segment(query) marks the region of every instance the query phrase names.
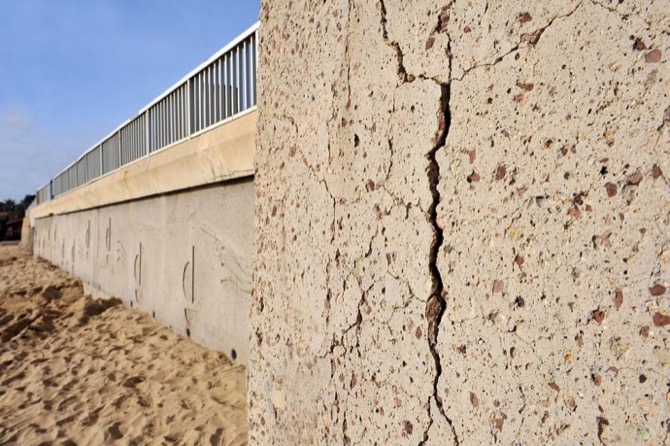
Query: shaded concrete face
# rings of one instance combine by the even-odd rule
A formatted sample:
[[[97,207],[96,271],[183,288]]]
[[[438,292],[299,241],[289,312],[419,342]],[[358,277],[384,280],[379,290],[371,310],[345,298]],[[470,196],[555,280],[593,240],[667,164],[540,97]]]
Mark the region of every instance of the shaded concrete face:
[[[248,356],[253,210],[253,181],[244,180],[85,211],[38,219],[35,225],[34,249],[36,254],[71,272],[82,279],[88,287],[86,291],[105,296],[116,296],[127,304],[146,312],[177,331],[210,348],[224,352],[238,361],[246,363]]]
[[[251,444],[539,444],[663,444],[669,436],[668,368],[670,364],[670,184],[670,47],[668,2],[559,1],[540,6],[537,2],[433,2],[325,3],[280,0],[263,2],[256,170],[256,250],[249,385]]]

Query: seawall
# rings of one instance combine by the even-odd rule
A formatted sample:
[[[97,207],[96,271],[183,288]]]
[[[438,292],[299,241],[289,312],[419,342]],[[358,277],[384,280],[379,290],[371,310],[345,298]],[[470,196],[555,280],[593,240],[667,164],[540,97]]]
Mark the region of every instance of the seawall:
[[[255,150],[254,135],[257,112],[253,110],[160,151],[151,154],[32,209],[34,253],[82,279],[88,292],[101,297],[118,297],[126,303],[151,315],[161,322],[207,347],[224,352],[236,361],[247,364],[248,351],[254,199],[253,164]]]

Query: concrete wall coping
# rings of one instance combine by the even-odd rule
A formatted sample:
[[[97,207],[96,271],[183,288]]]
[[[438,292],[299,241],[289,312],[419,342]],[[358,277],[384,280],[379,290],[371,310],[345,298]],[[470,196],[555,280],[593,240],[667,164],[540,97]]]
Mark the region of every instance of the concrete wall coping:
[[[258,112],[254,109],[250,112],[196,136],[154,153],[60,196],[51,201],[41,204],[32,210],[31,215],[34,219],[80,211],[220,182],[254,175],[255,131]]]

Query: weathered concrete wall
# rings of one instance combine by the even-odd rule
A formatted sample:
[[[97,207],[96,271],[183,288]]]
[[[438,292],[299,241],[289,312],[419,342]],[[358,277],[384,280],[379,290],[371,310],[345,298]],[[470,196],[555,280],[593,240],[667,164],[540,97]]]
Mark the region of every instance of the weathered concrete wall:
[[[263,0],[256,194],[256,251],[249,379],[251,444],[273,444],[669,444],[670,294],[670,68],[669,1],[457,1],[445,4],[430,1],[330,2]]]
[[[19,244],[21,247],[31,253],[33,249],[33,228],[30,217],[27,212],[23,221],[21,231],[21,239]]]
[[[148,313],[163,323],[210,348],[221,351],[243,363],[247,361],[248,353],[254,187],[252,180],[246,179],[84,211],[37,219],[35,223],[34,253],[80,277],[89,287],[88,291],[118,297],[128,304]]]

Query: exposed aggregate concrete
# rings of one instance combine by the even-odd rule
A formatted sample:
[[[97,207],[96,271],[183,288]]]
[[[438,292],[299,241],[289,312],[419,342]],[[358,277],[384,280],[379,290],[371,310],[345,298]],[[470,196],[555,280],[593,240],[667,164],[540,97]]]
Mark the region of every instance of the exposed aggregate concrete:
[[[378,3],[275,0],[263,2],[256,194],[256,257],[249,387],[250,439],[251,444],[649,444],[670,444],[670,184],[666,176],[670,169],[670,1],[448,2],[382,0]]]

